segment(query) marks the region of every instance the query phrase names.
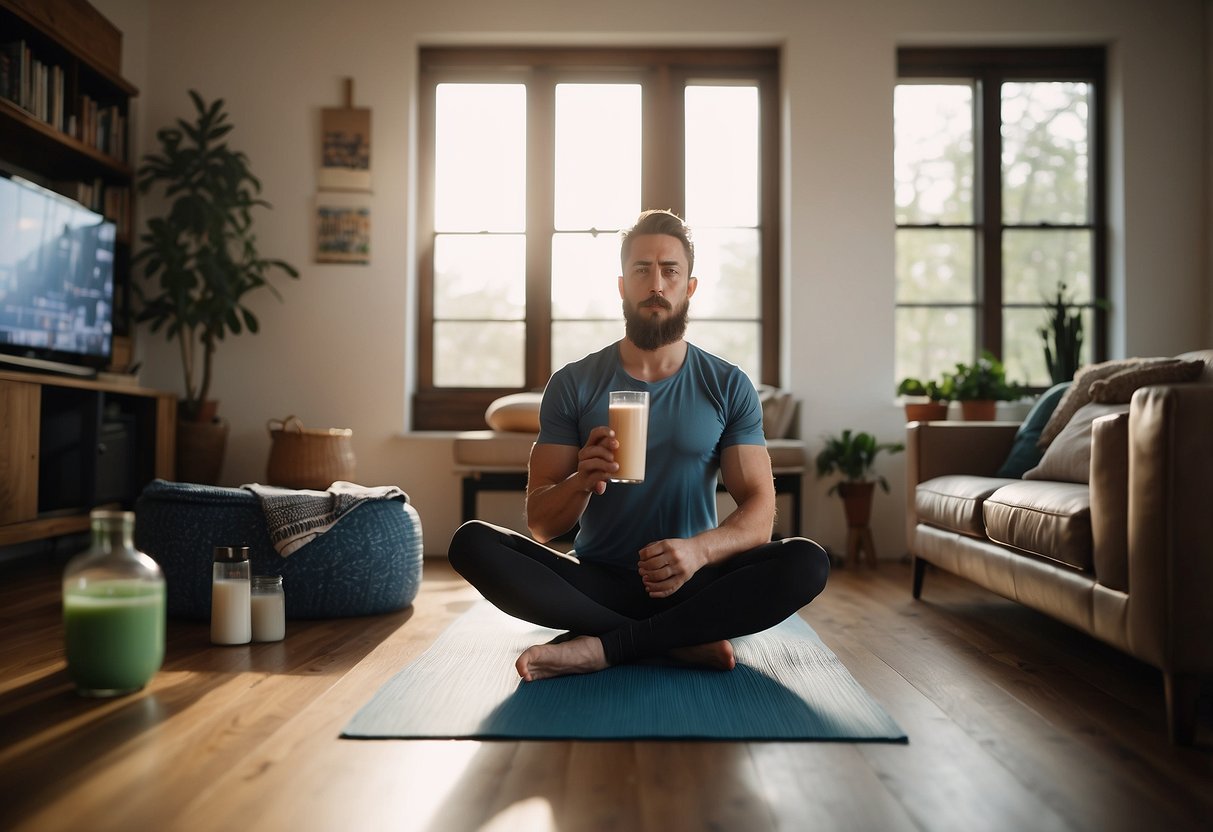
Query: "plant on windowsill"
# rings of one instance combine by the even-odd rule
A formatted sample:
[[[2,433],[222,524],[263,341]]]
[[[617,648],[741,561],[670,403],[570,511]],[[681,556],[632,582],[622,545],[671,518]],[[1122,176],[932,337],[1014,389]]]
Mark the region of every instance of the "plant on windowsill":
[[[1081,353],[1084,335],[1081,310],[1073,307],[1066,293],[1066,283],[1059,283],[1056,296],[1050,302],[1047,325],[1040,327],[1038,331],[1044,343],[1045,361],[1053,385],[1072,380],[1081,364]]]
[[[953,381],[950,376],[945,376],[939,381],[926,381],[913,377],[904,378],[896,389],[897,396],[902,396],[906,422],[946,420],[949,403],[954,397]]]
[[[258,319],[244,303],[246,293],[264,287],[282,299],[267,277],[277,269],[296,279],[298,270],[280,260],[263,258],[257,251],[251,209],[271,205],[257,196],[262,183],[251,173],[247,156],[230,148],[224,138],[232,129],[220,99],[208,104],[196,91],[188,91],[197,111],[194,123],[178,118],[176,125],[158,130],[159,152],[146,155],[138,171],[138,187],[145,194],[158,184],[171,204],[165,216],[150,218],[133,263],[143,263],[143,281],[132,281],[138,308],[136,320],[156,332],[163,329],[167,339],[179,347],[184,379],[184,395],[180,401],[178,455],[178,480],[213,483],[219,474],[226,437],[226,425],[215,417],[210,394],[214,351],[227,335],[258,332]]]
[[[984,351],[976,362],[970,364],[958,363],[952,375],[954,397],[961,403],[963,419],[971,421],[988,421],[994,419],[997,401],[1013,401],[1026,394],[1026,389],[1020,384],[1008,381],[1003,363],[988,351]]]

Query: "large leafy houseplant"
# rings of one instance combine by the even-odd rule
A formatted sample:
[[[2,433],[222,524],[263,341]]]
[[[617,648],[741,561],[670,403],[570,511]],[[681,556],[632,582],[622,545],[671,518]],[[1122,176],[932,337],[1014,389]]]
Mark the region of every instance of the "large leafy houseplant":
[[[854,433],[851,429],[844,429],[840,434],[826,437],[824,446],[815,459],[818,478],[841,474],[842,480],[830,488],[828,494],[835,494],[845,483],[878,483],[887,494],[890,486],[884,476],[875,474],[874,465],[876,458],[881,452],[896,453],[904,450],[904,443],[881,443],[871,433],[863,432]]]
[[[267,277],[277,269],[296,279],[299,272],[281,260],[261,257],[252,228],[252,208],[272,206],[258,196],[262,184],[251,172],[246,154],[231,149],[223,139],[232,129],[220,98],[208,105],[196,91],[189,91],[197,116],[193,123],[178,118],[176,125],[158,130],[159,152],[146,155],[138,171],[138,187],[144,194],[159,184],[171,204],[166,215],[150,219],[134,262],[143,264],[145,282],[133,281],[138,305],[137,321],[148,323],[152,332],[164,329],[166,338],[179,344],[185,392],[179,408],[183,419],[196,420],[211,389],[214,351],[228,334],[257,333],[259,320],[243,301],[246,293],[264,287],[282,299]]]

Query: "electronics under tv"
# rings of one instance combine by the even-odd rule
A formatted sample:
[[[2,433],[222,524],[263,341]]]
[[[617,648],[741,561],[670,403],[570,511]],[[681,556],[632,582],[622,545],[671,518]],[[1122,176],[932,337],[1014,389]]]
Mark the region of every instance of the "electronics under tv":
[[[112,353],[115,239],[115,224],[77,202],[27,180],[0,172],[0,366],[90,377],[109,363]]]

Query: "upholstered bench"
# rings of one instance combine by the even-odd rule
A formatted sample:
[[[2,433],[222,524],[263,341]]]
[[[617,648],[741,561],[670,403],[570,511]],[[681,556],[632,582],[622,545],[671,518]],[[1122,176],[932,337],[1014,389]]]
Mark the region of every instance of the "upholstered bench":
[[[454,470],[461,478],[462,520],[476,519],[478,494],[487,491],[526,491],[528,457],[537,435],[539,393],[508,395],[490,405],[485,419],[493,429],[459,432],[453,443]],[[791,502],[791,528],[793,536],[801,533],[802,507],[802,481],[808,465],[808,453],[803,440],[786,436],[794,423],[796,403],[789,394],[767,389],[760,391],[764,409],[764,430],[767,434],[767,448],[771,457],[776,495],[788,495]],[[724,490],[722,483],[717,490]]]
[[[248,490],[153,480],[136,501],[136,547],[158,561],[166,577],[168,615],[189,618],[209,618],[214,546],[249,546],[253,574],[282,575],[286,601],[286,615],[291,618],[324,618],[380,614],[411,605],[420,587],[423,553],[421,520],[413,506],[398,500],[372,500],[354,506],[328,530],[284,558],[273,547],[263,511],[257,497]]]

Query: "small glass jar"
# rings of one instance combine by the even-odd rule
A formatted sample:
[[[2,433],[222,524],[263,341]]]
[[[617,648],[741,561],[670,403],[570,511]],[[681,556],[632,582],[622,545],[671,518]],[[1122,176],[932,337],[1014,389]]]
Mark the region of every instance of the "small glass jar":
[[[162,572],[154,560],[134,548],[133,539],[135,516],[133,512],[94,510],[90,515],[92,541],[89,548],[69,561],[63,575],[63,609],[65,644],[68,672],[79,694],[92,697],[110,697],[134,692],[145,686],[164,661],[166,624],[165,583]]]
[[[249,547],[218,546],[214,548],[211,624],[211,642],[220,645],[234,645],[247,644],[251,639],[250,601],[250,572]]]
[[[285,600],[281,576],[256,575],[252,577],[251,611],[252,615],[252,642],[271,642],[283,640],[285,633]]]

